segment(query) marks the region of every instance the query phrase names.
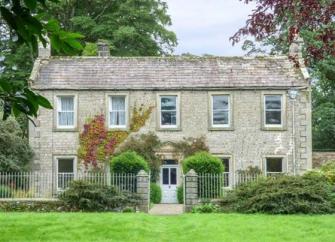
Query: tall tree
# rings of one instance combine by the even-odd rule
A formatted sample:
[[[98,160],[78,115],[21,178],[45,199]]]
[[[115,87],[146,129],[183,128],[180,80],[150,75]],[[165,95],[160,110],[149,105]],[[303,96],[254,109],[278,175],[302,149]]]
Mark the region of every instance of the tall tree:
[[[244,47],[249,53],[260,52],[265,52],[270,49],[271,54],[280,53],[287,54],[289,46],[296,34],[300,35],[304,41],[303,55],[314,80],[313,85],[313,149],[335,149],[335,41],[335,0],[242,0],[247,4],[253,1],[256,5],[255,9],[246,21],[246,25],[237,31],[231,38],[233,44],[238,43],[245,36],[253,36],[257,42],[261,42],[261,47],[249,40],[244,42]]]
[[[158,0],[89,0],[85,1],[77,0],[62,0],[58,3],[50,3],[49,14],[58,19],[67,30],[72,31],[79,32],[85,35],[84,41],[94,43],[100,39],[107,40],[111,47],[111,54],[117,56],[153,56],[169,54],[177,44],[176,35],[165,27],[171,26],[171,21],[170,17],[167,13],[167,5],[164,1]],[[93,48],[88,43],[87,48]]]

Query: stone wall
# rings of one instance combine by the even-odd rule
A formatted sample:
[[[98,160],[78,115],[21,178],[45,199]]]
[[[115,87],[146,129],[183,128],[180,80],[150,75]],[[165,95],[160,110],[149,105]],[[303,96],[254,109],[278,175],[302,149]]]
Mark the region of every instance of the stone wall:
[[[157,108],[153,109],[151,116],[139,133],[155,132],[162,141],[179,141],[186,137],[194,137],[205,136],[211,152],[215,154],[232,156],[232,170],[244,169],[251,165],[263,168],[265,156],[282,156],[285,160],[288,172],[293,174],[293,151],[295,150],[297,173],[302,173],[312,167],[311,142],[311,99],[309,90],[301,91],[295,104],[295,123],[292,125],[292,103],[287,96],[287,90],[274,90],[270,91],[262,90],[222,90],[231,95],[233,108],[232,114],[233,120],[233,127],[228,130],[211,130],[209,126],[209,91],[131,91],[125,92],[129,97],[130,113],[135,104],[156,107],[157,95],[167,93],[175,93],[180,95],[181,123],[181,130],[171,131],[157,130]],[[107,94],[115,94],[119,92],[93,90],[87,91],[55,91],[40,92],[56,106],[55,96],[62,94],[77,94],[78,114],[77,128],[70,131],[56,130],[55,125],[55,110],[41,109],[36,121],[37,127],[30,125],[29,140],[36,154],[34,164],[35,170],[49,171],[55,169],[54,156],[76,155],[78,147],[78,138],[86,119],[97,114],[106,113],[107,107]],[[287,103],[285,121],[286,125],[283,130],[269,131],[262,129],[262,96],[269,93],[283,93]],[[293,126],[295,130],[295,135],[293,143]]]
[[[313,168],[315,168],[319,167],[326,162],[331,160],[335,160],[335,151],[333,152],[313,152]]]

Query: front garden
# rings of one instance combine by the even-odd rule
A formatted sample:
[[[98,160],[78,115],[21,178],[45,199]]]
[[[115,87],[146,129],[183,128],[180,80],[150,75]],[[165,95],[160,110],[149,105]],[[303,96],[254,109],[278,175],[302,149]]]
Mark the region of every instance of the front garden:
[[[183,241],[209,241],[213,242],[218,241],[305,241],[334,241],[335,235],[334,225],[335,221],[335,216],[331,215],[316,216],[300,215],[252,215],[230,214],[186,214],[178,216],[152,216],[145,214],[96,213],[0,213],[0,241],[130,241],[146,242],[155,241],[172,241],[176,242]]]

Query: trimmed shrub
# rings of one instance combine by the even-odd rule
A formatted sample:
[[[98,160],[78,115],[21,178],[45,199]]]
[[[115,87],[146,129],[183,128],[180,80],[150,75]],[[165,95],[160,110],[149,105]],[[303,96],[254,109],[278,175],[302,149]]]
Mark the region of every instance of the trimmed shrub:
[[[179,204],[183,204],[184,202],[184,190],[183,186],[179,186],[177,189],[177,199]]]
[[[13,195],[9,187],[2,185],[0,185],[0,198],[11,198]]]
[[[132,136],[123,143],[118,147],[118,154],[127,151],[134,151],[141,156],[147,161],[150,168],[151,180],[152,182],[156,182],[158,179],[160,171],[161,157],[157,153],[157,149],[162,145],[157,135],[151,132],[150,133]]]
[[[294,214],[298,213],[311,214],[318,214],[333,213],[335,210],[335,204],[334,195],[332,192],[332,187],[324,179],[320,179],[319,176],[312,175],[303,177],[291,176],[285,176],[264,178],[253,182],[242,184],[232,191],[227,193],[227,196],[219,202],[222,211],[231,211],[245,213],[257,213],[280,214]]]
[[[219,158],[212,155],[207,152],[199,152],[183,160],[182,164],[184,173],[186,173],[190,170],[192,169],[199,174],[200,173],[221,173],[224,171],[224,167],[221,160]]]
[[[114,187],[108,186],[103,186],[89,183],[85,181],[80,180],[71,182],[70,187],[59,196],[60,200],[73,210],[90,211],[121,211],[127,207],[136,207],[138,201],[137,197],[129,193],[122,193],[117,191]]]
[[[218,206],[211,203],[206,203],[204,204],[195,206],[192,210],[192,213],[214,213],[219,211],[219,207]]]
[[[111,161],[111,171],[115,173],[132,173],[136,174],[141,170],[149,171],[148,164],[144,159],[135,152],[133,151],[126,151],[114,157]]]
[[[161,202],[162,194],[161,187],[155,183],[151,183],[150,186],[150,202],[155,204],[159,204]]]

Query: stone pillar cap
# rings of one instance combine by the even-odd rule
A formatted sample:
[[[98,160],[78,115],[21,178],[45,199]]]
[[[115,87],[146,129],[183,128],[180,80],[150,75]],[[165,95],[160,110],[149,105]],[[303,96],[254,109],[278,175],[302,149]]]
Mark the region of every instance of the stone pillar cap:
[[[193,176],[192,175],[194,176],[198,174],[193,170],[195,169],[190,169],[192,170],[188,171],[186,175],[187,175],[191,176],[189,175]]]
[[[146,171],[142,170],[140,170],[137,175],[138,176],[148,176],[148,173]]]

